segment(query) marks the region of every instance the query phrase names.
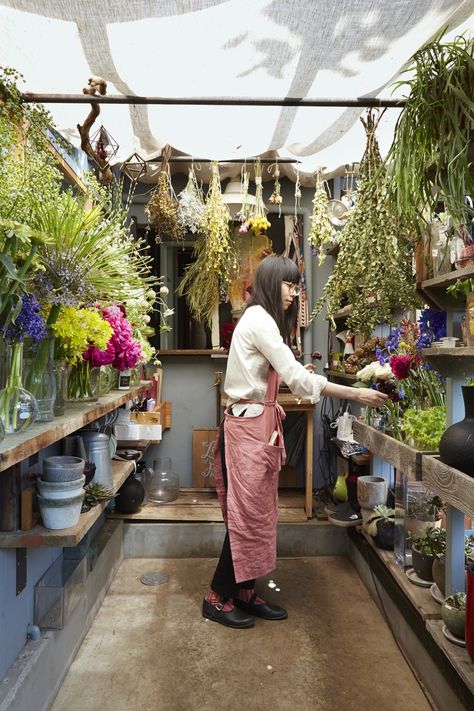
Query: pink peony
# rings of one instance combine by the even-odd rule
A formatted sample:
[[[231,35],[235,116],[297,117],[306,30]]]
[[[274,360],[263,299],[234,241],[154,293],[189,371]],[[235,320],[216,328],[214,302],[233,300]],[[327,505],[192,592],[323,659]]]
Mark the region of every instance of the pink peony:
[[[114,331],[107,345],[106,349],[102,351],[94,347],[90,348],[83,354],[83,358],[90,361],[91,368],[110,364],[120,371],[123,371],[135,367],[142,356],[142,352],[140,344],[132,335],[132,327],[124,315],[124,311],[120,306],[113,305],[113,306],[102,309],[102,317],[109,322]]]

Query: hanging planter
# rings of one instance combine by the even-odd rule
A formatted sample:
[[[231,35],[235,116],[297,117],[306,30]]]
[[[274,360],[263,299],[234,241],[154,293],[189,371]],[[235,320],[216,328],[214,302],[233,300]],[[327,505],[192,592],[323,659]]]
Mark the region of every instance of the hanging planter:
[[[443,201],[447,211],[453,217],[455,224],[467,224],[474,216],[473,208],[465,202],[465,196],[474,194],[474,185],[472,167],[472,119],[474,112],[474,41],[460,36],[450,43],[441,43],[439,36],[435,41],[428,43],[413,55],[412,62],[406,71],[408,78],[396,83],[395,87],[408,87],[408,98],[396,124],[394,140],[386,160],[391,166],[392,197],[396,202],[400,211],[406,214],[412,224],[419,230],[423,224],[422,214],[427,207],[432,211],[437,201]]]

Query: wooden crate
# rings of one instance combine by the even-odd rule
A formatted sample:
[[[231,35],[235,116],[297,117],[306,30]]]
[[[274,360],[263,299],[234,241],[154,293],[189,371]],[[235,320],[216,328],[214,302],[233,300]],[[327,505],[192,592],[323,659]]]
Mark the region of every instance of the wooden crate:
[[[210,428],[208,429],[193,429],[193,446],[192,451],[193,455],[192,474],[192,483],[193,487],[215,488],[215,482],[213,464],[213,454],[214,444],[217,433],[217,428]]]

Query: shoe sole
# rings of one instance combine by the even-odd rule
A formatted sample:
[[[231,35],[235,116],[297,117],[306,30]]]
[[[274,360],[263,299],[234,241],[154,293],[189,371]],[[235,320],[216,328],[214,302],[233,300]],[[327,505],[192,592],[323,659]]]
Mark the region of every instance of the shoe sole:
[[[205,619],[215,622],[232,629],[248,629],[253,628],[255,623],[252,621],[251,623],[239,625],[230,624],[221,619],[208,615],[203,612],[202,615]]]

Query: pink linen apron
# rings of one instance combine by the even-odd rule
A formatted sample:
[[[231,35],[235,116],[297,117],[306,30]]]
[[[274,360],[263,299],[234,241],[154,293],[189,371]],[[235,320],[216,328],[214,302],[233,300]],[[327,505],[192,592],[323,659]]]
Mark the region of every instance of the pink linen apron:
[[[278,474],[286,459],[283,439],[282,422],[286,415],[276,400],[279,386],[279,377],[274,368],[269,367],[267,391],[263,402],[254,400],[240,400],[239,403],[259,403],[264,406],[263,413],[254,417],[239,417],[226,410],[220,426],[214,450],[216,489],[228,532],[236,582],[241,582],[259,577],[274,570],[276,563],[276,534],[278,515]],[[227,490],[223,478],[219,443],[222,426],[225,434],[225,457],[227,472]],[[275,429],[279,433],[274,445],[270,445],[269,440]]]

